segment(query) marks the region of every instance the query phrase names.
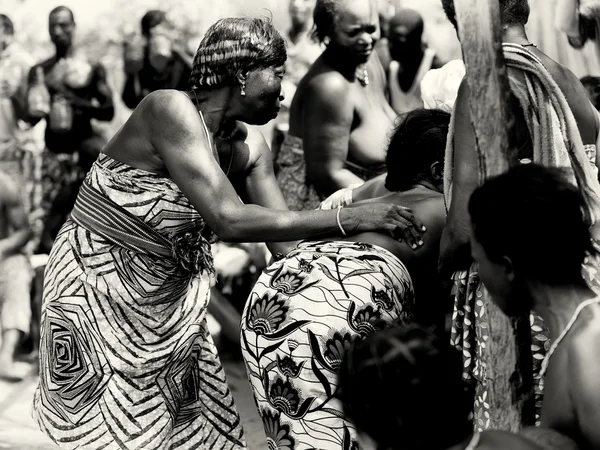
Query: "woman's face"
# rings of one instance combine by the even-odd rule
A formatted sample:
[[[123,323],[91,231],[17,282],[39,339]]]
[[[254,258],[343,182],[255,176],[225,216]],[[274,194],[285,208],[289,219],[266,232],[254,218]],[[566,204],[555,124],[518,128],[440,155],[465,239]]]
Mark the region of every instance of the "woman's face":
[[[246,77],[245,88],[245,96],[241,96],[243,109],[244,122],[257,125],[265,124],[277,117],[281,105],[281,101],[285,98],[285,94],[282,89],[282,81],[285,71],[284,65],[279,67],[273,67],[249,72]]]
[[[376,1],[372,0],[343,0],[339,10],[336,23],[331,38],[330,46],[333,45],[337,53],[343,53],[346,57],[350,58],[360,64],[367,62],[380,36],[378,8]]]

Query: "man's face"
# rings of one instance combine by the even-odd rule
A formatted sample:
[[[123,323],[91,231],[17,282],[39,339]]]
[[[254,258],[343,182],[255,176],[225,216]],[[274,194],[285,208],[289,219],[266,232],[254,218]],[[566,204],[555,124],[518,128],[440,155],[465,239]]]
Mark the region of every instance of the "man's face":
[[[495,304],[509,317],[516,317],[528,312],[530,310],[531,304],[529,291],[525,283],[520,283],[513,270],[512,264],[508,258],[500,262],[490,260],[483,247],[477,240],[471,227],[471,251],[473,260],[478,263],[478,271],[480,279],[492,297]]]
[[[51,40],[57,47],[66,48],[70,47],[72,43],[75,28],[75,24],[71,15],[68,11],[62,10],[49,15],[49,32]]]

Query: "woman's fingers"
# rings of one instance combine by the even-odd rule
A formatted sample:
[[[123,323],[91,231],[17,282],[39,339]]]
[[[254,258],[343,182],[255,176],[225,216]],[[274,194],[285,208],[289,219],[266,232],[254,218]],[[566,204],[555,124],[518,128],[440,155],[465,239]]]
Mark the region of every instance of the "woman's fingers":
[[[396,211],[397,215],[397,230],[396,235],[403,240],[414,249],[421,247],[424,244],[420,234],[425,228],[423,224],[406,208],[401,208]]]
[[[416,217],[412,213],[411,209],[400,206],[398,206],[397,213],[402,217],[408,221],[414,228],[420,232],[425,232],[426,228],[422,222]]]

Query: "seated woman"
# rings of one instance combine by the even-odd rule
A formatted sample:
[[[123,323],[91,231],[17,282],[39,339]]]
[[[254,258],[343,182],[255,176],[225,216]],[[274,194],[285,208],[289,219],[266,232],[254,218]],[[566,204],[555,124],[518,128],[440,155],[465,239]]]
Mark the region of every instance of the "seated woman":
[[[340,404],[333,396],[336,386],[336,372],[344,349],[356,338],[362,338],[399,320],[417,320],[440,323],[443,318],[441,304],[415,304],[415,291],[418,299],[434,299],[440,289],[437,277],[437,262],[439,241],[445,220],[442,186],[443,157],[450,117],[447,113],[431,110],[418,110],[409,114],[395,133],[388,152],[388,188],[395,192],[379,200],[409,207],[428,230],[426,242],[416,251],[405,242],[398,242],[389,235],[365,233],[352,237],[302,242],[284,258],[265,269],[254,288],[243,314],[242,327],[242,351],[257,404],[263,420],[270,447],[294,442],[297,448],[341,449],[349,448],[355,436],[354,427],[343,417]],[[421,151],[413,151],[418,142]]]
[[[277,178],[289,208],[293,210],[315,209],[321,200],[337,190],[372,178],[385,171],[385,144],[396,115],[386,99],[387,85],[386,75],[374,49],[380,36],[377,0],[318,0],[314,12],[315,36],[327,47],[299,84],[290,109],[289,130],[277,158],[278,173]]]
[[[412,325],[391,327],[348,346],[340,365],[338,387],[335,396],[342,402],[344,414],[352,420],[358,430],[361,450],[557,450],[576,450],[577,446],[568,438],[550,429],[530,428],[516,434],[503,431],[488,431],[473,434],[472,425],[468,417],[470,406],[465,394],[462,378],[462,359],[459,351],[449,346],[447,341],[441,338],[430,330],[419,325]]]

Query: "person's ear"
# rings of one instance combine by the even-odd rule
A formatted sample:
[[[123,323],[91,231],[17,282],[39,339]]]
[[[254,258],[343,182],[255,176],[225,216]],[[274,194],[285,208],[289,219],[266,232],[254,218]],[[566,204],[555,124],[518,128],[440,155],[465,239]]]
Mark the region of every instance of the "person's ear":
[[[443,162],[437,161],[430,166],[430,175],[433,181],[437,183],[439,183],[443,182]]]
[[[502,262],[501,264],[503,268],[506,281],[512,284],[515,280],[516,277],[514,269],[514,264],[513,264],[511,259],[507,256],[506,256],[502,258]]]

